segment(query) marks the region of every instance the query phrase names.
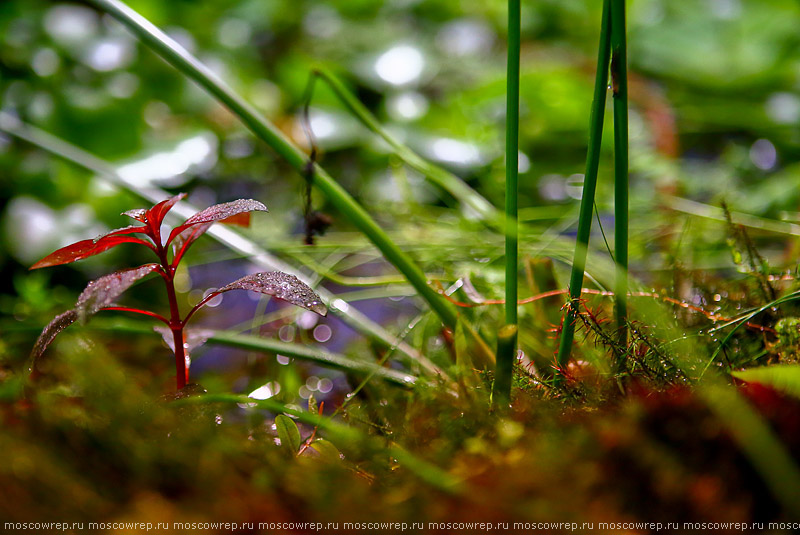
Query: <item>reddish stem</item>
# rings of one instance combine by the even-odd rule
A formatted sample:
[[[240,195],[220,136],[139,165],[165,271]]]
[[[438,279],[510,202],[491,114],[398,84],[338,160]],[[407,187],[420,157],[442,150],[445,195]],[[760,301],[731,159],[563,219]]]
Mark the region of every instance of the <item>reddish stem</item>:
[[[102,310],[106,310],[123,311],[136,313],[149,316],[154,318],[168,325],[169,326],[171,322],[159,314],[149,311],[135,308],[120,306],[109,306],[107,307],[103,307]]]
[[[193,227],[191,234],[185,239],[181,245],[179,250],[175,252],[173,260],[171,265],[177,266],[188,249],[188,248],[196,238],[195,239],[195,235],[201,230],[202,225]],[[175,238],[171,236],[169,237],[173,238],[168,240],[168,245]],[[180,234],[179,232],[175,237]]]
[[[223,292],[215,291],[208,294],[191,309],[184,319],[184,324],[203,306],[209,301]]]
[[[312,444],[316,436],[317,432],[319,426],[317,424],[314,428],[310,437],[305,441],[300,449],[297,453],[297,457],[298,456],[302,455],[307,448]],[[324,400],[319,404],[318,411],[318,416],[322,416],[324,404]]]
[[[189,379],[189,365],[185,350],[183,330],[185,322],[181,320],[174,283],[175,268],[170,265],[167,256],[167,249],[160,244],[160,233],[154,230],[154,233],[157,239],[155,240],[156,246],[162,269],[169,302],[170,312],[170,317],[167,323],[173,333],[176,374],[176,381],[177,389],[179,390],[185,387]]]

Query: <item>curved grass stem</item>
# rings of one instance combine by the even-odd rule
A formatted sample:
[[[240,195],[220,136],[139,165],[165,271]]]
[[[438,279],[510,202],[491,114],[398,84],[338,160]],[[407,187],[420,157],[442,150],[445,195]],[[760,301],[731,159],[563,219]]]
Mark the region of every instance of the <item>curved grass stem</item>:
[[[309,160],[303,152],[295,145],[274,125],[263,117],[248,103],[223,82],[219,77],[182,47],[142,16],[119,0],[90,0],[94,5],[111,15],[124,25],[146,45],[186,76],[194,81],[237,116],[254,134],[266,143],[301,175],[306,173]],[[399,248],[360,205],[319,165],[314,165],[313,182],[343,216],[347,217],[383,253],[384,257],[400,271],[439,317],[444,324],[451,328],[455,327],[457,316],[455,309],[428,286],[425,275],[409,256]]]
[[[325,68],[317,67],[312,72],[312,76],[316,77],[325,82],[346,108],[369,130],[383,139],[392,149],[396,156],[412,168],[426,176],[431,181],[446,191],[462,204],[470,207],[483,219],[493,223],[502,228],[504,215],[485,198],[454,174],[422,158],[411,149],[396,138],[382,126],[372,113],[359,101],[335,75]]]

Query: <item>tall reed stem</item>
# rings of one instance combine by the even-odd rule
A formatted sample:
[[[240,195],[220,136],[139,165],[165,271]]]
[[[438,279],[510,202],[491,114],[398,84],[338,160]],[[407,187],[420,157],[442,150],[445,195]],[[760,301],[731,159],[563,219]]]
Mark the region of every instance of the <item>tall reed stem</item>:
[[[519,89],[521,14],[520,0],[508,0],[507,97],[506,106],[506,153],[505,157],[506,171],[505,209],[508,230],[505,235],[505,319],[504,335],[502,342],[498,341],[493,398],[496,403],[510,398],[510,389],[514,358],[516,353],[518,284],[518,187]]]
[[[577,236],[569,286],[570,300],[564,316],[557,358],[558,367],[564,368],[568,362],[574,337],[575,323],[582,287],[592,221],[599,163],[600,152],[608,79],[611,43],[609,30],[611,25],[609,0],[603,0],[602,18],[594,93],[590,119],[589,142],[586,163],[586,169],[580,208]],[[563,376],[557,375],[557,380]]]
[[[611,0],[611,47],[612,51],[611,68],[613,99],[614,131],[615,205],[615,262],[616,266],[615,299],[615,318],[621,347],[627,347],[627,304],[628,282],[628,188],[629,184],[628,167],[628,119],[626,31],[625,0]],[[623,369],[625,354],[617,355],[616,367],[618,372]]]

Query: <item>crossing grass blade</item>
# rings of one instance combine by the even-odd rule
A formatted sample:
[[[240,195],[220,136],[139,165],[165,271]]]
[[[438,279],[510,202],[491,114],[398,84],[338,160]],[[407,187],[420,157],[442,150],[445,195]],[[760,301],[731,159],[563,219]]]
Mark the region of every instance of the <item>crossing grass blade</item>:
[[[90,171],[107,181],[147,201],[156,203],[170,196],[166,191],[154,186],[142,187],[119,174],[113,165],[63,140],[4,113],[0,112],[0,130],[40,148],[60,158]],[[345,300],[321,287],[315,289],[326,303],[333,314],[362,334],[386,347],[393,348],[419,364],[427,373],[447,377],[446,373],[415,349],[395,336],[350,305]],[[311,282],[302,273],[234,230],[223,226],[212,226],[206,233],[236,253],[246,257],[256,265],[269,270],[277,270],[292,274],[307,283]],[[176,205],[167,216],[168,220],[184,219],[199,211],[196,208],[183,201]]]

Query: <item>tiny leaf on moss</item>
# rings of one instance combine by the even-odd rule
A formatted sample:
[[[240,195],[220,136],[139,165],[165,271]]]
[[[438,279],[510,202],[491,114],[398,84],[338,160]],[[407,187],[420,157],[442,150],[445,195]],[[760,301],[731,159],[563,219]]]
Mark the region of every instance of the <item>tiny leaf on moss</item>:
[[[323,459],[331,461],[341,461],[341,455],[337,447],[326,439],[317,439],[311,444],[311,448],[317,451]]]
[[[296,455],[301,445],[301,437],[298,429],[294,421],[288,417],[282,414],[275,417],[275,423],[278,434],[281,441],[281,445],[287,449],[292,456]]]

